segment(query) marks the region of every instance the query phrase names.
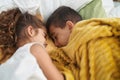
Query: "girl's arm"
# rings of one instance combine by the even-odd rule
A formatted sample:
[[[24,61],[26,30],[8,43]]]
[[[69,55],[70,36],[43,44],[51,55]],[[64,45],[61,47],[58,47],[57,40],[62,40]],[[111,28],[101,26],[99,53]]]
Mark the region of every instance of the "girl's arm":
[[[31,47],[31,51],[33,55],[34,55],[37,60],[40,67],[43,71],[48,80],[64,80],[64,77],[63,76],[58,70],[52,62],[52,61],[45,49],[40,45],[39,44],[35,44],[37,45],[34,45]]]

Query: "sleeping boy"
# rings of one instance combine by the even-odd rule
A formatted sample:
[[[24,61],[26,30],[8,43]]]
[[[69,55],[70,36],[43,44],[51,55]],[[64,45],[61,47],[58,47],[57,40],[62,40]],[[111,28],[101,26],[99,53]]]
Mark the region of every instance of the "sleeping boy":
[[[71,71],[74,76],[75,80],[119,80],[120,78],[120,33],[120,22],[119,24],[120,19],[118,18],[101,18],[85,20],[82,20],[81,16],[74,10],[68,7],[64,6],[62,6],[55,10],[48,19],[47,24],[46,22],[46,27],[49,34],[52,39],[54,44],[59,48],[51,52],[50,54],[53,60],[53,61],[60,70],[62,70],[60,66],[61,65],[62,65]]]

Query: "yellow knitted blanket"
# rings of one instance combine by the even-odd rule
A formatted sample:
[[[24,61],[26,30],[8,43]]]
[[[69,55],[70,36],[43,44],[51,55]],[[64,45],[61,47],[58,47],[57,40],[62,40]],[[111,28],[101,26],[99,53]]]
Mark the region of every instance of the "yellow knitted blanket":
[[[51,52],[50,55],[53,60],[53,61],[58,68],[58,69],[62,71],[63,73],[67,78],[67,80],[120,80],[120,18],[100,18],[98,19],[94,19],[84,20],[77,23],[74,28],[70,36],[69,42],[68,45],[62,48],[57,49]]]

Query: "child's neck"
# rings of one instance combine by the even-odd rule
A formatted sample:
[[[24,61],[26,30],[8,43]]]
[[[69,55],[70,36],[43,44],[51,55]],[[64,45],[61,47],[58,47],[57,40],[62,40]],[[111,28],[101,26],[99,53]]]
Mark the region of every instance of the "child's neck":
[[[28,43],[30,43],[30,41],[24,40],[19,41],[21,40],[19,40],[17,44],[17,46],[18,48]]]

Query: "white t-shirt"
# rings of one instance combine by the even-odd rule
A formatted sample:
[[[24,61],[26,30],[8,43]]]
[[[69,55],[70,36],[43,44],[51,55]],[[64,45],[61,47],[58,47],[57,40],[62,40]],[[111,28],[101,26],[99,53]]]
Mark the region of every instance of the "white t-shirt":
[[[39,66],[35,58],[30,51],[30,47],[34,44],[36,43],[29,43],[23,46],[18,49],[17,50],[11,58],[9,59],[4,63],[0,65],[0,80],[47,80],[45,76]]]

